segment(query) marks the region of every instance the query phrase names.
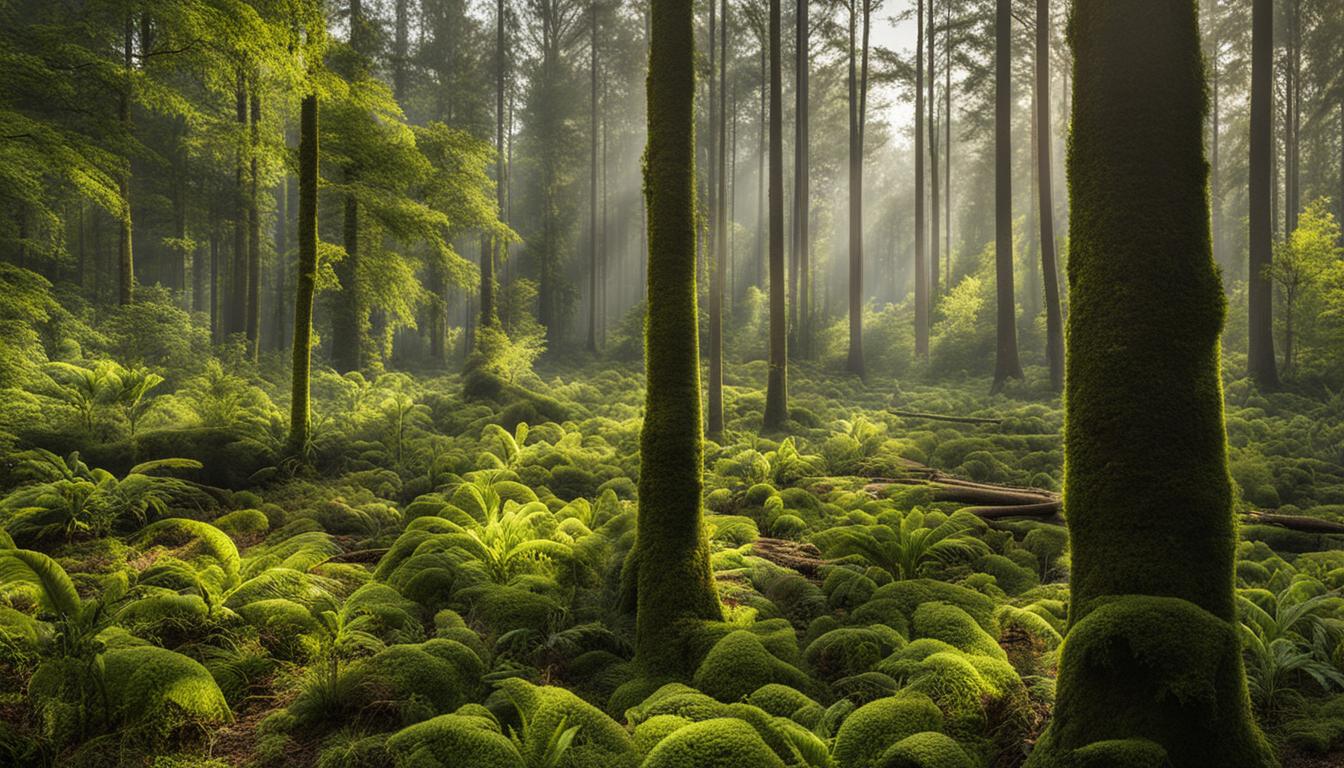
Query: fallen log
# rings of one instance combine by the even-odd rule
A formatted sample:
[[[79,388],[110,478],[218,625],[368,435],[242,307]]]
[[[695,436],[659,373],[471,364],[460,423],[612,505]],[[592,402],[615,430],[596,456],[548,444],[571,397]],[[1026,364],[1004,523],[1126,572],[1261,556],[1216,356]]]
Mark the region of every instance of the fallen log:
[[[752,553],[777,565],[794,570],[806,576],[815,576],[819,568],[827,563],[822,557],[819,549],[814,544],[762,537],[753,542]]]
[[[995,521],[1019,518],[1033,519],[1053,524],[1063,525],[1061,496],[1057,493],[1040,489],[1002,484],[984,483],[951,476],[936,469],[912,462],[908,475],[896,478],[877,478],[864,486],[864,491],[875,497],[893,485],[933,488],[933,501],[967,504],[963,511],[969,512],[987,521]]]
[[[958,423],[981,425],[996,425],[1002,423],[1003,419],[999,418],[959,416],[901,410],[889,409],[889,413],[904,418],[909,418]]]
[[[1251,523],[1271,525],[1304,533],[1321,534],[1339,534],[1344,535],[1344,523],[1302,515],[1289,515],[1266,511],[1254,511],[1244,515],[1246,521]]]

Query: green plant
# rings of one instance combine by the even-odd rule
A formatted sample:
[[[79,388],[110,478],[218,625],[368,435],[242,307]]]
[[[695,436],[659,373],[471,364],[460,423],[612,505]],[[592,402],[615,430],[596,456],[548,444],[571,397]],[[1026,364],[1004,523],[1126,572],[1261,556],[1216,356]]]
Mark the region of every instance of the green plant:
[[[26,540],[39,540],[59,535],[69,541],[78,535],[105,536],[117,525],[128,522],[140,524],[166,513],[173,498],[191,493],[191,486],[180,478],[158,476],[164,470],[201,469],[201,463],[188,459],[161,459],[137,464],[120,478],[103,469],[87,467],[76,452],[64,459],[45,449],[33,449],[19,454],[19,464],[15,471],[17,476],[36,481],[19,487],[0,501],[0,513],[4,513],[4,526],[11,534]]]
[[[927,516],[918,509],[903,514],[887,513],[880,525],[854,525],[829,529],[813,538],[831,558],[852,558],[885,571],[897,580],[918,578],[933,565],[967,560],[989,552],[988,546],[972,534],[983,527],[983,523],[971,513],[958,512],[930,527],[925,526]]]
[[[1245,591],[1237,596],[1241,617],[1240,626],[1249,687],[1254,704],[1262,716],[1273,719],[1283,712],[1286,705],[1302,702],[1301,683],[1309,678],[1323,691],[1344,690],[1344,674],[1332,662],[1331,651],[1344,635],[1344,622],[1339,617],[1344,598],[1332,593],[1304,594],[1299,582],[1273,594],[1261,590]]]

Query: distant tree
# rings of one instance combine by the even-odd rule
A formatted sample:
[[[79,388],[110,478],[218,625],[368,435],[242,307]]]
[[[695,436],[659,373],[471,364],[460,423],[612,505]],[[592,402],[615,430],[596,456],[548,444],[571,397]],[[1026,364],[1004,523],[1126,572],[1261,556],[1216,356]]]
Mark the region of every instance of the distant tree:
[[[996,367],[990,393],[1000,392],[1008,378],[1023,379],[1023,374],[1018,353],[1016,329],[1016,312],[1013,267],[1011,138],[1011,66],[1012,11],[1010,0],[996,0],[995,91],[995,221],[996,243],[995,247],[997,315]]]
[[[1067,333],[1064,500],[1073,553],[1068,633],[1062,650],[1054,718],[1027,760],[1030,768],[1078,765],[1264,768],[1278,764],[1251,716],[1238,632],[1233,573],[1235,538],[1220,380],[1219,347],[1225,300],[1211,250],[1204,134],[1207,99],[1195,4],[1150,0],[1119,3],[1076,0],[1072,5],[1070,34],[1074,57],[1074,97],[1068,167],[1073,215],[1070,241],[1071,311]]]
[[[1273,148],[1273,0],[1253,0],[1250,112],[1249,207],[1248,373],[1261,388],[1275,388],[1278,382],[1273,341],[1272,289],[1269,274],[1273,260],[1273,230],[1272,199],[1276,196],[1271,171]]]
[[[1052,146],[1051,132],[1049,42],[1051,26],[1050,0],[1036,0],[1035,17],[1035,43],[1036,137],[1038,208],[1042,273],[1044,282],[1046,321],[1046,354],[1052,389],[1062,391],[1064,370],[1063,328],[1054,232]]]
[[[730,257],[728,247],[727,232],[731,225],[727,210],[728,193],[726,168],[727,146],[727,125],[728,5],[727,0],[721,0],[720,24],[717,123],[711,125],[711,130],[718,132],[714,144],[716,151],[711,153],[712,162],[716,162],[715,176],[717,184],[714,195],[713,260],[709,304],[709,361],[708,412],[706,434],[714,439],[721,439],[724,425],[723,403],[723,315],[726,263]]]
[[[915,174],[915,224],[914,228],[915,244],[914,294],[915,300],[915,355],[927,359],[929,351],[930,306],[928,268],[926,250],[924,199],[924,163],[926,152],[924,130],[924,58],[924,0],[918,0],[916,12],[915,106],[914,114]]]
[[[769,366],[763,426],[769,429],[781,428],[788,419],[787,368],[787,321],[785,301],[786,282],[783,243],[783,190],[781,41],[780,0],[769,0],[769,183],[768,196],[769,218],[768,224],[769,262]]]
[[[1276,244],[1274,261],[1269,269],[1269,277],[1277,291],[1280,309],[1278,320],[1283,344],[1279,375],[1285,379],[1297,372],[1302,341],[1312,341],[1317,318],[1329,313],[1324,301],[1323,290],[1331,273],[1344,271],[1341,260],[1344,256],[1344,248],[1339,245],[1340,227],[1329,211],[1329,201],[1325,198],[1319,198],[1306,206],[1299,218],[1297,227],[1286,240]]]
[[[648,125],[644,185],[649,221],[649,245],[646,329],[646,374],[645,416],[642,431],[636,547],[628,567],[636,568],[636,661],[646,669],[662,674],[688,674],[678,640],[690,621],[722,619],[722,611],[715,591],[701,509],[702,442],[699,375],[694,176],[694,21],[692,0],[653,0],[647,91]]]
[[[317,212],[319,161],[318,100],[315,92],[303,95],[300,112],[298,246],[297,293],[295,304],[294,340],[291,351],[292,367],[289,448],[292,455],[300,455],[306,450],[309,434],[312,318],[317,279],[318,254]]]

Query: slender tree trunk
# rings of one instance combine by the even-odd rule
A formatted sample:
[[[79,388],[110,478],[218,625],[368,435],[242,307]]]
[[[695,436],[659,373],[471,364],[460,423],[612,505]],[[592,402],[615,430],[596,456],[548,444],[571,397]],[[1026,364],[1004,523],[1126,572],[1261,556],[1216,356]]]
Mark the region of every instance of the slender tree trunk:
[[[702,448],[695,273],[694,24],[692,0],[653,0],[649,76],[647,80],[647,145],[645,167],[645,190],[649,220],[650,247],[646,333],[646,381],[645,417],[641,435],[640,503],[633,563],[636,570],[636,664],[654,674],[689,675],[681,648],[683,635],[701,620],[722,620],[701,516]]]
[[[1049,47],[1051,17],[1049,0],[1036,0],[1035,71],[1037,143],[1037,178],[1041,263],[1043,277],[1046,318],[1046,354],[1052,390],[1062,392],[1064,372],[1063,328],[1060,302],[1054,228],[1051,121],[1049,91],[1050,78]]]
[[[1220,136],[1221,132],[1220,97],[1221,43],[1218,37],[1219,23],[1218,24],[1219,0],[1210,0],[1208,33],[1209,43],[1208,62],[1210,73],[1210,85],[1212,100],[1212,108],[1210,126],[1210,154],[1211,176],[1210,180],[1212,219],[1212,243],[1215,262],[1221,264],[1223,233],[1223,201],[1220,174]]]
[[[589,308],[587,344],[589,352],[597,353],[598,275],[598,230],[597,226],[598,178],[598,27],[596,2],[592,2],[589,9],[591,38],[590,43],[590,178],[589,223]]]
[[[1248,373],[1261,388],[1272,389],[1278,386],[1272,327],[1272,289],[1268,272],[1272,264],[1273,220],[1272,201],[1275,196],[1271,167],[1273,152],[1272,122],[1273,56],[1273,0],[1253,0],[1252,61],[1250,107],[1249,210]]]
[[[768,197],[769,219],[769,366],[764,421],[765,429],[779,429],[788,420],[787,390],[787,316],[785,302],[786,281],[783,242],[782,80],[781,71],[781,0],[769,0],[769,182]]]
[[[866,69],[866,51],[868,7],[866,0],[851,0],[849,18],[849,59],[848,63],[849,117],[849,178],[848,279],[849,342],[846,368],[849,372],[863,377],[865,372],[862,344],[863,223],[862,218],[863,194],[863,140],[861,123],[863,106],[856,60],[859,55],[856,28],[861,16],[864,27],[863,33],[864,47],[862,54]]]
[[[997,334],[995,374],[990,393],[1000,392],[1008,378],[1023,379],[1018,353],[1016,333],[1013,267],[1011,150],[1011,0],[996,0],[995,192]]]
[[[798,291],[795,302],[799,325],[796,335],[797,347],[795,354],[804,358],[810,356],[812,341],[810,266],[810,126],[809,83],[810,57],[809,0],[796,0],[795,147],[794,191],[794,206],[796,214],[794,244],[798,277]]]
[[[249,234],[246,177],[246,144],[241,141],[235,161],[233,253],[230,272],[226,335],[245,334],[247,322],[247,292],[249,259],[247,254],[248,232]],[[236,117],[240,133],[246,128],[248,117],[248,103],[245,77],[241,68],[237,74],[236,99]]]
[[[334,269],[340,292],[332,300],[332,343],[330,355],[333,368],[342,373],[359,370],[362,366],[363,306],[359,274],[360,270],[359,235],[359,204],[353,193],[347,193],[344,198],[343,217],[343,243],[346,256],[337,262]],[[355,179],[354,170],[348,167],[345,171],[346,183],[352,183]]]
[[[287,238],[290,210],[289,200],[290,188],[288,171],[281,176],[276,195],[276,222],[274,234],[275,264],[273,279],[275,283],[273,315],[273,329],[269,335],[273,338],[274,350],[281,351],[285,350],[285,333],[288,329],[285,317],[289,289],[287,285],[288,271],[288,249]]]
[[[1267,768],[1278,763],[1253,721],[1242,666],[1233,574],[1236,541],[1220,385],[1219,338],[1224,312],[1222,287],[1211,255],[1203,132],[1207,106],[1195,2],[1074,0],[1070,25],[1076,88],[1068,162],[1073,219],[1069,265],[1072,301],[1068,327],[1065,430],[1065,508],[1073,557],[1068,632],[1060,659],[1055,716],[1027,760],[1030,768],[1065,765]]]
[[[209,257],[210,273],[210,320],[212,336],[212,341],[216,343],[221,342],[225,333],[225,318],[221,316],[223,308],[220,295],[221,282],[220,233],[218,216],[212,209],[210,227]]]
[[[310,393],[311,343],[312,318],[317,275],[317,212],[319,157],[318,107],[316,93],[308,93],[301,102],[299,152],[299,192],[297,285],[292,353],[292,380],[289,449],[292,454],[301,456],[308,441],[308,431],[311,417],[309,398]]]
[[[505,136],[506,49],[505,0],[496,0],[496,49],[495,53],[496,95],[496,188],[498,215],[505,216],[507,178]],[[482,324],[493,325],[496,321],[494,273],[494,257],[482,266],[488,269],[488,275],[483,269],[481,281]],[[501,261],[507,256],[505,241],[500,237],[495,240],[493,251]]]
[[[944,39],[946,64],[945,69],[944,105],[945,109],[944,129],[945,135],[945,171],[944,191],[945,201],[944,222],[946,239],[944,257],[944,290],[951,290],[952,234],[952,183],[951,179],[952,157],[952,97],[951,78],[953,57],[951,13],[951,0],[945,0],[944,5],[946,30]]]
[[[924,200],[925,196],[924,169],[926,150],[924,131],[924,35],[924,0],[919,0],[917,7],[917,34],[915,76],[915,186],[915,267],[914,271],[915,319],[915,352],[917,357],[927,359],[929,352],[929,335],[930,303],[928,294],[930,283],[927,273]]]
[[[767,64],[770,45],[763,39],[761,48],[760,89],[761,94],[757,174],[757,183],[756,271],[757,285],[763,287],[768,280],[768,230],[766,207],[767,190],[766,190],[768,145],[767,140],[768,112],[767,108],[769,88]]]
[[[404,104],[406,96],[407,78],[408,43],[408,0],[395,0],[394,7],[394,30],[392,63],[393,67],[393,95],[398,104]]]
[[[1287,57],[1288,84],[1287,89],[1285,145],[1285,206],[1286,222],[1285,237],[1289,237],[1296,229],[1301,208],[1300,191],[1301,81],[1301,0],[1288,0],[1287,16],[1290,24]]]
[[[118,302],[122,305],[133,303],[135,283],[132,236],[131,169],[131,160],[129,155],[126,159],[126,167],[119,179],[119,190],[122,206],[120,214],[118,278]],[[134,22],[129,12],[125,20],[124,43],[124,70],[126,81],[120,100],[119,115],[124,131],[128,137],[133,133],[132,108],[133,88],[132,83]]]
[[[725,271],[727,256],[727,185],[726,166],[727,144],[726,128],[727,124],[728,0],[721,0],[719,55],[717,124],[711,124],[711,130],[717,131],[717,140],[710,145],[717,149],[710,154],[717,161],[714,222],[713,273],[711,282],[709,322],[709,370],[708,415],[706,434],[710,439],[721,440],[724,427],[723,400],[723,314]]]
[[[260,144],[261,101],[254,80],[250,100],[251,135],[249,185],[247,202],[249,231],[248,249],[246,334],[250,353],[255,360],[260,354],[260,298],[261,244],[258,188],[259,184],[258,159]]]
[[[927,97],[930,161],[930,227],[929,234],[930,256],[930,312],[940,293],[940,217],[939,132],[935,94],[936,66],[935,0],[928,0],[928,72]]]

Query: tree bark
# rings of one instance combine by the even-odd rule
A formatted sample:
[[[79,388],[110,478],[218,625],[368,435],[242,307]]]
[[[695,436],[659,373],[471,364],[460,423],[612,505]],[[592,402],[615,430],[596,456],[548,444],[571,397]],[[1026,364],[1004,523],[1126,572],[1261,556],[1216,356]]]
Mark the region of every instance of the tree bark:
[[[940,294],[940,210],[939,135],[935,94],[936,66],[935,0],[928,0],[928,20],[927,43],[928,47],[927,86],[928,131],[930,158],[930,224],[929,235],[930,257],[930,313]]]
[[[1233,575],[1236,543],[1220,381],[1219,346],[1224,310],[1223,288],[1211,252],[1204,131],[1207,101],[1195,2],[1074,0],[1070,24],[1075,90],[1068,164],[1073,215],[1069,263],[1072,286],[1067,351],[1064,493],[1072,556],[1068,631],[1059,663],[1055,716],[1028,758],[1028,768],[1076,764],[1259,767],[1276,765],[1271,749],[1254,724],[1242,666]],[[1199,696],[1171,696],[1177,690],[1199,690]],[[1191,663],[1153,663],[1178,658]]]
[[[123,208],[120,215],[118,273],[118,300],[121,305],[128,305],[134,301],[135,277],[132,238],[131,162],[129,155],[126,159],[126,167],[119,179],[119,191]],[[129,138],[134,131],[132,116],[133,87],[132,83],[134,22],[132,16],[128,13],[125,20],[124,41],[124,72],[126,80],[119,104],[119,115],[125,134]]]
[[[928,294],[930,283],[927,274],[925,200],[925,158],[927,150],[925,142],[924,89],[924,0],[919,0],[917,6],[917,41],[916,45],[914,133],[915,155],[915,224],[914,228],[915,244],[914,294],[915,298],[915,356],[927,359],[929,352],[929,337],[930,303]]]
[[[769,364],[764,421],[765,429],[779,429],[788,419],[787,392],[787,319],[785,301],[786,284],[783,241],[782,83],[781,68],[781,0],[769,0],[769,185],[768,194],[769,222]]]
[[[1013,267],[1011,149],[1011,0],[996,0],[995,155],[995,193],[997,341],[995,372],[990,394],[1000,393],[1008,378],[1023,379],[1023,374],[1019,360],[1016,333],[1016,315]]]
[[[727,197],[726,176],[727,77],[728,1],[721,0],[719,52],[719,80],[717,113],[717,124],[711,124],[711,130],[717,131],[717,140],[711,143],[717,150],[710,155],[718,163],[715,172],[717,187],[714,193],[714,222],[713,273],[711,281],[709,323],[709,371],[707,436],[716,440],[722,439],[724,424],[723,399],[723,316],[725,268],[728,255],[726,234],[729,228],[726,206]],[[711,70],[711,83],[714,74]]]
[[[654,674],[689,675],[680,647],[682,634],[700,620],[722,620],[709,561],[709,548],[701,521],[702,448],[695,271],[694,24],[692,0],[653,0],[651,11],[650,67],[647,82],[647,140],[645,182],[650,242],[647,295],[645,419],[641,433],[640,499],[635,549],[627,566],[635,568],[636,616],[636,664]]]
[[[248,246],[246,337],[248,341],[249,351],[254,360],[259,357],[260,345],[260,295],[261,247],[259,205],[259,186],[258,157],[260,149],[261,102],[254,79],[250,97],[250,162],[248,195],[247,199]]]
[[[795,129],[794,205],[796,213],[794,244],[798,276],[798,293],[795,300],[798,322],[796,355],[805,358],[810,356],[812,341],[810,266],[810,175],[809,129],[810,114],[809,101],[810,37],[808,0],[797,0],[796,24]]]
[[[1049,55],[1049,39],[1051,20],[1049,0],[1036,0],[1036,25],[1035,40],[1036,70],[1035,74],[1037,141],[1037,178],[1041,263],[1043,277],[1046,318],[1046,354],[1052,390],[1058,392],[1063,390],[1064,366],[1063,329],[1060,301],[1054,232],[1051,120],[1049,93],[1050,74]]]
[[[1273,0],[1253,0],[1249,159],[1248,369],[1250,376],[1261,388],[1272,389],[1278,386],[1272,326],[1272,289],[1269,273],[1273,260],[1272,231],[1273,224],[1272,201],[1274,195],[1271,165],[1273,150],[1272,126],[1273,92]]]
[[[233,208],[234,214],[233,249],[229,283],[229,292],[226,316],[227,320],[226,335],[245,334],[247,329],[247,297],[249,260],[247,250],[249,234],[246,175],[248,144],[240,140],[236,158]],[[245,130],[248,119],[248,101],[245,75],[241,67],[237,71],[236,100],[236,118],[240,134]]]
[[[848,208],[848,279],[849,342],[846,370],[861,377],[865,374],[862,346],[862,281],[863,259],[862,220],[863,190],[862,157],[863,150],[860,122],[861,101],[857,59],[859,55],[856,35],[860,12],[859,4],[864,3],[863,13],[866,37],[867,0],[850,0],[848,25],[849,49],[847,78],[848,92],[848,183],[849,187]]]
[[[598,178],[598,38],[597,2],[591,2],[589,8],[590,22],[590,165],[589,230],[589,310],[587,344],[588,351],[594,354],[598,352],[597,341],[598,290],[598,230],[597,226]]]
[[[292,368],[289,449],[292,455],[301,455],[307,443],[310,418],[311,329],[317,274],[317,236],[318,148],[318,109],[316,93],[308,93],[301,102],[299,151],[299,192],[297,286],[295,305],[294,334],[292,348]]]

